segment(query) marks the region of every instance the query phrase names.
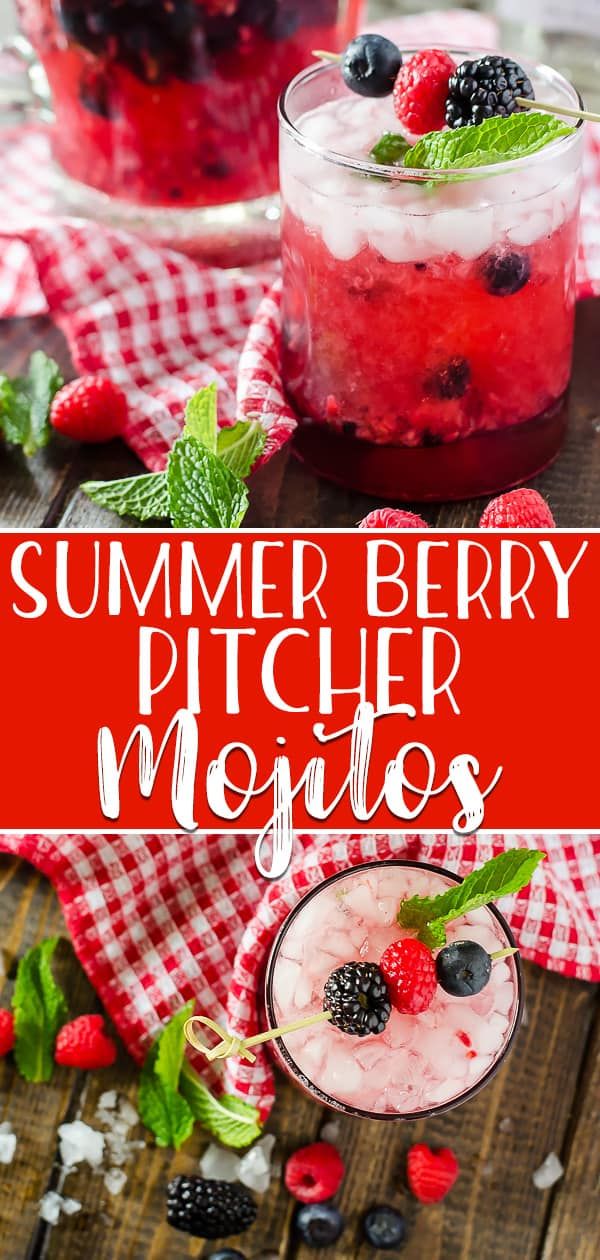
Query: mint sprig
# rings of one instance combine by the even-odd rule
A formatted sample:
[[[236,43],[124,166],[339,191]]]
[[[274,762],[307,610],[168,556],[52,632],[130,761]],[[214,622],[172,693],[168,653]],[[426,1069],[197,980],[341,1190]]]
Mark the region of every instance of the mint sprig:
[[[170,506],[166,473],[161,472],[129,477],[109,482],[89,481],[81,487],[90,499],[105,509],[143,521],[154,519],[168,519],[170,511]]]
[[[487,862],[482,867],[474,871],[459,884],[434,897],[415,896],[401,903],[397,918],[402,927],[416,930],[419,938],[432,949],[443,947],[446,942],[445,927],[447,923],[519,890],[529,883],[537,866],[546,857],[542,851],[525,849],[510,849]]]
[[[54,1065],[53,1051],[57,1033],[68,1018],[68,1007],[65,997],[52,972],[51,963],[59,938],[53,937],[43,941],[29,950],[19,962],[12,1001],[15,1031],[15,1041],[14,1054],[18,1070],[25,1079],[33,1083],[45,1082],[51,1079]]]
[[[191,1134],[196,1121],[226,1146],[239,1149],[248,1146],[261,1135],[258,1109],[229,1093],[215,1098],[185,1057],[184,1023],[194,1013],[192,1001],[172,1017],[156,1038],[148,1053],[142,1070],[138,1094],[138,1102],[141,1119],[154,1135],[158,1146],[179,1148]]]
[[[410,147],[409,143],[403,135],[386,131],[372,148],[369,154],[369,158],[379,164],[391,166],[397,165],[401,166]]]
[[[241,421],[232,426],[219,430],[217,420],[217,389],[214,383],[192,396],[186,407],[184,428],[170,451],[165,471],[106,482],[89,481],[80,487],[92,500],[108,510],[143,521],[168,518],[176,528],[238,528],[248,508],[248,492],[244,482],[264,448],[267,434],[257,420]]]
[[[476,126],[427,133],[412,147],[408,149],[404,157],[404,167],[433,170],[457,170],[491,165],[531,155],[552,142],[573,132],[574,128],[554,116],[535,111],[515,112],[508,117],[493,116]]]
[[[141,1075],[138,1093],[139,1112],[143,1122],[154,1134],[158,1146],[179,1148],[192,1133],[194,1126],[194,1117],[188,1104],[179,1092],[179,1080],[184,1057],[185,1041],[183,1030],[184,1023],[193,1013],[194,1002],[190,1002],[171,1019],[155,1040],[146,1058]]]
[[[193,437],[186,436],[185,432],[176,440],[169,457],[167,472],[170,517],[174,526],[182,528],[238,528],[247,510],[249,501],[247,489],[243,481],[230,471],[222,461]]]
[[[234,1095],[226,1094],[215,1097],[204,1084],[189,1062],[185,1059],[180,1079],[180,1089],[197,1121],[209,1132],[226,1146],[237,1149],[246,1147],[260,1137],[262,1131],[258,1111],[255,1107]]]
[[[58,364],[41,350],[37,350],[31,355],[26,375],[13,378],[0,374],[0,431],[9,443],[21,446],[25,455],[31,456],[48,443],[51,433],[49,420],[50,406],[55,395],[64,383]]]

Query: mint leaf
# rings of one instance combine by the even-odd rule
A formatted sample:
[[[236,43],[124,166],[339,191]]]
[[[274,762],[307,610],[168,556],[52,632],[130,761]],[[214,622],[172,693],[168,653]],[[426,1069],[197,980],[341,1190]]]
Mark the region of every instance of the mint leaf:
[[[379,164],[391,166],[403,164],[405,156],[410,147],[408,142],[403,135],[390,132],[385,132],[372,148],[369,154],[370,159]]]
[[[217,439],[217,454],[220,460],[238,477],[242,479],[249,475],[255,462],[264,449],[266,441],[266,433],[259,421],[240,421],[232,426],[223,428],[219,431]]]
[[[213,1096],[187,1060],[185,1059],[180,1081],[180,1088],[196,1120],[215,1137],[225,1145],[237,1149],[248,1146],[260,1136],[261,1130],[258,1110],[246,1102],[232,1095],[225,1094],[218,1097]]]
[[[457,918],[519,890],[529,883],[536,868],[545,855],[542,851],[525,849],[511,849],[492,859],[466,877],[461,884],[452,887],[435,897],[413,897],[402,902],[397,917],[401,926],[417,930],[419,937],[433,949],[445,945],[445,924]]]
[[[176,440],[169,456],[167,475],[171,519],[174,526],[182,528],[238,528],[245,514],[248,506],[248,492],[243,482],[230,471],[218,457],[202,446],[198,440],[184,434]]]
[[[183,431],[184,435],[193,437],[215,455],[217,448],[217,387],[215,382],[197,392],[187,403],[185,411],[185,426]]]
[[[120,515],[127,515],[142,521],[152,519],[169,517],[169,499],[166,472],[159,472],[135,476],[110,482],[90,481],[82,484],[80,488],[89,498],[104,508]]]
[[[37,350],[30,357],[27,376],[11,379],[4,375],[0,377],[0,428],[8,442],[21,446],[28,457],[47,444],[51,434],[49,419],[50,405],[55,395],[64,383],[58,364],[41,350]]]
[[[26,1080],[36,1083],[51,1080],[54,1064],[53,1051],[57,1033],[68,1018],[68,1006],[62,990],[55,980],[51,968],[51,963],[59,938],[55,937],[45,940],[28,951],[19,962],[12,1002],[16,1038],[14,1052],[18,1070]]]
[[[192,1132],[194,1125],[194,1116],[188,1104],[178,1091],[179,1082],[184,1055],[185,1045],[183,1025],[193,1012],[194,1003],[190,1002],[172,1018],[159,1034],[148,1053],[141,1074],[138,1095],[139,1110],[142,1121],[154,1133],[158,1146],[179,1148]]]
[[[422,137],[404,156],[404,166],[412,168],[446,170],[485,166],[530,155],[556,139],[571,134],[574,129],[563,121],[551,115],[533,111],[523,111],[504,117],[494,116],[473,127],[462,127],[454,130],[430,132]]]

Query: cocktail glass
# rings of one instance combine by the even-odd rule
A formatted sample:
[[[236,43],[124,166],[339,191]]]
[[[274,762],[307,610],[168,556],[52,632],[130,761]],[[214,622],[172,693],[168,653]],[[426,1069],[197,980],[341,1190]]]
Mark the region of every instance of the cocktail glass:
[[[519,955],[515,954],[494,962],[489,983],[474,997],[452,997],[438,986],[432,1005],[418,1016],[393,1011],[384,1032],[358,1039],[325,1021],[273,1040],[270,1045],[280,1067],[307,1093],[330,1108],[352,1115],[387,1120],[416,1119],[447,1111],[474,1096],[495,1074],[511,1049],[522,1015],[523,983]],[[268,961],[265,984],[265,1010],[268,1027],[276,1028],[321,1011],[325,982],[333,970],[350,961],[378,962],[388,945],[410,934],[398,925],[396,917],[400,901],[413,895],[432,896],[461,881],[455,874],[434,865],[395,860],[369,862],[333,876],[311,890],[291,912],[278,934]],[[487,906],[447,925],[447,941],[473,939],[491,953],[515,946],[509,927],[495,906]]]
[[[384,131],[400,132],[390,97],[369,100],[348,91],[337,64],[318,64],[301,73],[281,96],[280,107],[280,170],[283,211],[282,375],[300,422],[296,450],[317,473],[356,489],[394,500],[450,500],[496,491],[534,476],[556,456],[564,436],[573,339],[576,249],[581,176],[582,126],[529,157],[453,173],[382,166],[365,156]],[[558,74],[544,65],[527,67],[539,100],[578,108],[578,93]],[[457,63],[477,53],[452,51]]]

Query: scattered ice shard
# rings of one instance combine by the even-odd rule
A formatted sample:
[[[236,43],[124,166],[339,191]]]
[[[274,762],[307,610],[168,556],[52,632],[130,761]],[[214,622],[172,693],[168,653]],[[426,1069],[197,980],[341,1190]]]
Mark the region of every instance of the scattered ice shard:
[[[537,1189],[542,1190],[549,1189],[563,1176],[564,1170],[563,1166],[559,1158],[555,1152],[551,1152],[533,1174],[532,1179],[534,1184]]]
[[[98,1167],[102,1162],[104,1150],[104,1135],[81,1120],[77,1120],[73,1122],[61,1125],[58,1130],[60,1142],[60,1157],[64,1166],[71,1167],[82,1162],[86,1162],[92,1167]]]
[[[258,1193],[263,1193],[269,1188],[271,1177],[271,1161],[273,1149],[275,1142],[275,1137],[269,1134],[260,1139],[240,1160],[239,1173],[239,1180],[248,1188]]]
[[[200,1162],[200,1169],[203,1177],[231,1182],[239,1179],[240,1158],[233,1152],[211,1143],[202,1155]]]

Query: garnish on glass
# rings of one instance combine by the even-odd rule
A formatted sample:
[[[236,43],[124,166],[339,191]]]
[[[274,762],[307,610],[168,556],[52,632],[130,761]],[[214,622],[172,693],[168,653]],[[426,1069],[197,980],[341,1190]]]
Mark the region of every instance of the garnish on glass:
[[[411,959],[411,968],[419,967],[419,976],[411,975],[403,958],[402,988],[397,967],[398,958],[389,955],[404,940],[392,944],[384,953],[380,963],[350,961],[335,969],[324,985],[323,1010],[293,1022],[244,1038],[230,1032],[214,1019],[204,1015],[195,1015],[185,1020],[184,1031],[187,1041],[209,1061],[238,1057],[250,1063],[256,1062],[255,1048],[277,1038],[282,1038],[302,1029],[329,1021],[348,1035],[361,1037],[380,1034],[385,1030],[393,1006],[402,1013],[418,1013],[430,1006],[436,986],[428,987],[423,1001],[423,959]],[[430,953],[430,965],[441,988],[452,996],[471,997],[480,992],[489,982],[493,963],[518,953],[517,947],[505,947],[490,954],[476,942],[467,940],[446,944],[445,924],[525,887],[545,854],[539,850],[515,849],[501,854],[474,871],[459,884],[434,897],[415,896],[402,902],[397,916],[400,926],[417,931],[417,937],[407,939]],[[211,1030],[219,1040],[210,1047],[196,1029]],[[435,960],[432,952],[440,949]]]

